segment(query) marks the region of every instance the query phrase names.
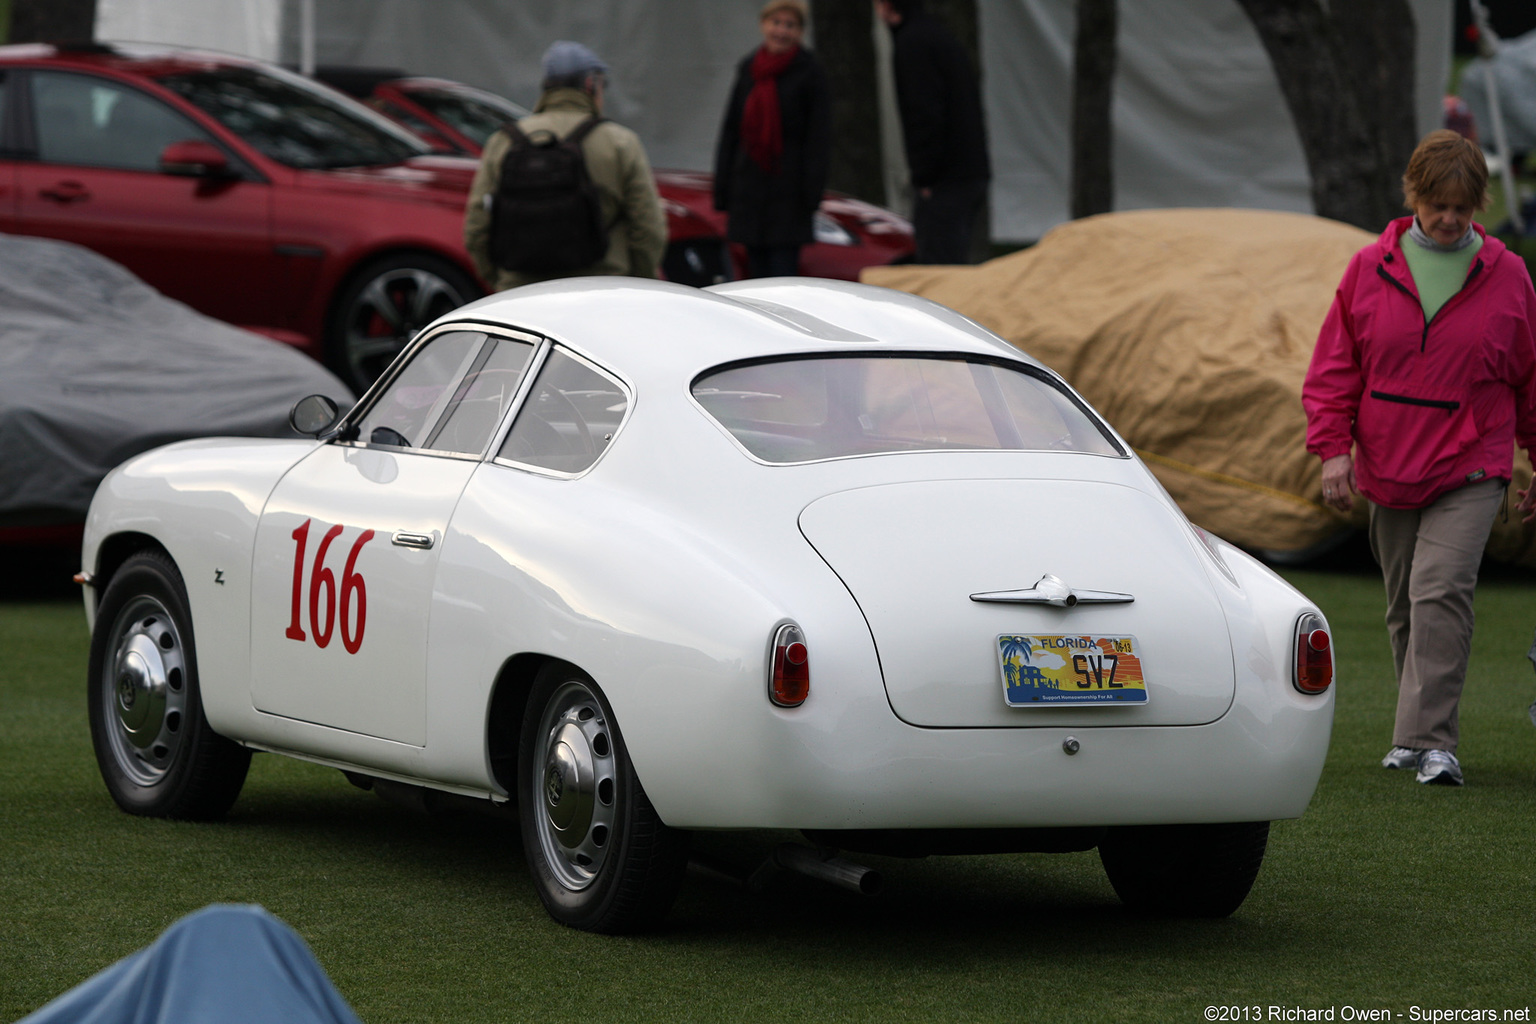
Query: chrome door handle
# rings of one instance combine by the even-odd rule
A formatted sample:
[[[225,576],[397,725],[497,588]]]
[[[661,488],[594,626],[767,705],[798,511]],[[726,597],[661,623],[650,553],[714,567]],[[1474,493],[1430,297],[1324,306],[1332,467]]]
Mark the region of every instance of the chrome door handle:
[[[393,545],[424,550],[431,549],[435,542],[435,536],[431,534],[426,534],[404,531],[395,531],[390,539]]]

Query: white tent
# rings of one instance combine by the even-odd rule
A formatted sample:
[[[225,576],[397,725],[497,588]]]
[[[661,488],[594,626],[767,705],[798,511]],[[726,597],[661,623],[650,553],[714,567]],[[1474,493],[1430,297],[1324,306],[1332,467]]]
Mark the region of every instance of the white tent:
[[[556,38],[580,39],[611,64],[609,114],[639,131],[656,166],[707,169],[735,64],[757,41],[755,0],[314,0],[317,63],[385,67],[456,78],[529,104],[537,94],[540,53]],[[1117,209],[1181,206],[1233,206],[1311,212],[1308,177],[1297,136],[1264,50],[1236,0],[1120,0],[1120,50],[1115,88],[1115,194]],[[984,84],[994,171],[993,236],[999,240],[1031,241],[1068,217],[1069,143],[1073,0],[978,0]],[[209,46],[297,64],[300,59],[303,0],[98,0],[98,38],[148,40]],[[1439,125],[1441,96],[1450,64],[1452,0],[1411,0],[1418,26],[1417,107],[1421,132]]]

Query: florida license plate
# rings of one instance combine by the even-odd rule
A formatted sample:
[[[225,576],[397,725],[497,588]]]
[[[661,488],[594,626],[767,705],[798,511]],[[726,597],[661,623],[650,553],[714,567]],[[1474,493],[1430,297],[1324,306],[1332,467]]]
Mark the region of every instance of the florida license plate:
[[[1006,704],[1013,707],[1147,703],[1148,694],[1137,643],[1133,636],[1059,635],[1001,635],[996,640]]]

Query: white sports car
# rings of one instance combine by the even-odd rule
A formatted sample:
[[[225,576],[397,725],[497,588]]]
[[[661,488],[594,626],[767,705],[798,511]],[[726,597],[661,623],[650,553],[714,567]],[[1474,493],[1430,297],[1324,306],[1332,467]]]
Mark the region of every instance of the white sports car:
[[[685,868],[687,829],[801,829],[815,845],[799,866],[835,875],[829,850],[901,854],[1098,849],[1113,885],[1126,903],[1156,912],[1225,916],[1243,901],[1260,867],[1270,820],[1300,816],[1318,781],[1331,731],[1333,670],[1328,627],[1316,606],[1252,558],[1193,527],[1129,448],[1057,375],[960,315],[917,297],[865,286],[784,278],[701,289],[626,279],[585,279],[531,286],[479,300],[430,325],[349,413],[319,395],[295,407],[295,426],[316,440],[197,439],[154,450],[119,467],[101,485],[88,516],[82,574],[93,631],[88,702],[96,754],[109,791],[127,812],[178,817],[215,817],[235,801],[253,749],[334,765],[350,777],[516,804],[536,888],[555,919],[591,931],[634,930],[665,915]]]

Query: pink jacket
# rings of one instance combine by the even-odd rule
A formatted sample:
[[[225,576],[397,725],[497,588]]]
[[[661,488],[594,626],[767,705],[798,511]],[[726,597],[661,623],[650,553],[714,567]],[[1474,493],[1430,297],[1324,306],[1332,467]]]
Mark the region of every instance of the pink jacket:
[[[1484,478],[1510,479],[1515,442],[1529,451],[1536,442],[1536,296],[1525,262],[1474,224],[1484,239],[1463,286],[1428,323],[1400,245],[1412,218],[1399,218],[1351,260],[1323,326],[1303,386],[1302,399],[1307,418],[1307,449],[1324,460],[1354,450],[1354,465],[1359,491],[1376,504],[1396,508],[1421,508],[1456,487]]]

